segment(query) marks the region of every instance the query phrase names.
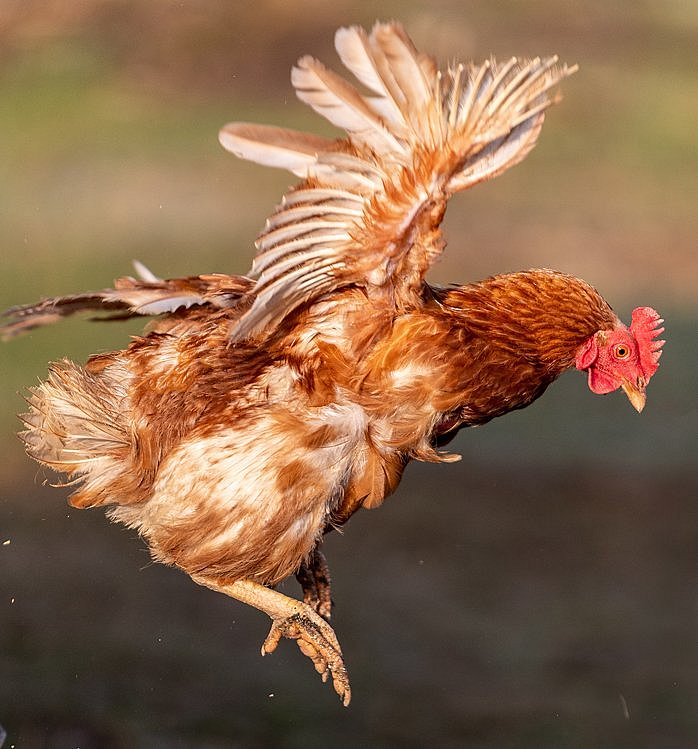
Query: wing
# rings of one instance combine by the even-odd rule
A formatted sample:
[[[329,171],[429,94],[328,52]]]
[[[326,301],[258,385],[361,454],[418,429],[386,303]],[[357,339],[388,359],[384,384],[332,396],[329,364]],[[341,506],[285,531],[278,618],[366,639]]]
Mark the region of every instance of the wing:
[[[216,274],[168,280],[159,279],[137,260],[134,264],[140,278],[123,277],[116,280],[112,289],[46,299],[34,304],[13,307],[2,313],[9,320],[0,326],[0,337],[6,340],[35,328],[52,323],[78,312],[89,311],[108,314],[100,320],[120,320],[138,316],[154,316],[171,314],[183,308],[205,305],[220,309],[235,306],[252,288],[253,282],[245,277],[220,275]]]
[[[367,90],[366,94],[310,56],[301,58],[291,75],[298,97],[347,134],[346,140],[334,141],[285,129],[233,122],[221,130],[220,143],[239,157],[288,170],[304,180],[284,198],[259,237],[252,272],[256,277],[255,301],[238,323],[232,334],[237,339],[277,325],[291,310],[328,292],[349,285],[360,285],[370,297],[382,297],[399,309],[408,308],[423,299],[425,273],[444,248],[439,228],[449,196],[456,192],[493,177],[522,160],[535,143],[548,106],[556,100],[548,92],[575,69],[557,65],[557,58],[458,65],[439,72],[431,59],[419,53],[399,24],[377,24],[369,34],[357,27],[338,29],[334,43],[343,64]]]

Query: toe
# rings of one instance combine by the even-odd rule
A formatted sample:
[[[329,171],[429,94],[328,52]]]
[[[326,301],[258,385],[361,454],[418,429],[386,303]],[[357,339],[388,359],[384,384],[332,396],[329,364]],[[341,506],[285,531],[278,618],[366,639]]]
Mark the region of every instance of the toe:
[[[298,647],[311,661],[324,682],[331,676],[334,689],[343,701],[344,705],[348,705],[351,695],[348,675],[343,660],[341,648],[332,627],[313,610],[300,604],[304,609],[284,619],[274,620],[270,631],[262,647],[263,656],[274,651],[282,637],[296,640]]]

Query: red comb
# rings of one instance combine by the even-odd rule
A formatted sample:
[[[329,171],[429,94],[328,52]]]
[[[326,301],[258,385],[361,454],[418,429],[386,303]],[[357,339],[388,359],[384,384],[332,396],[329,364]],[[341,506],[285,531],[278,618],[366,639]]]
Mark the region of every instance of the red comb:
[[[646,383],[653,376],[657,369],[662,347],[665,342],[664,340],[653,340],[665,330],[661,325],[664,321],[654,309],[647,307],[640,307],[633,310],[630,330],[637,342],[641,368],[644,372]]]

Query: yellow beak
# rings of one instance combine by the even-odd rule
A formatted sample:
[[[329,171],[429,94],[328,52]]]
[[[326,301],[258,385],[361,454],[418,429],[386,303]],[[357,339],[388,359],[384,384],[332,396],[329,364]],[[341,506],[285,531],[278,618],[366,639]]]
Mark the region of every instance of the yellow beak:
[[[623,382],[621,386],[633,406],[639,413],[642,412],[646,402],[646,397],[645,384],[640,378],[636,384],[626,380]]]

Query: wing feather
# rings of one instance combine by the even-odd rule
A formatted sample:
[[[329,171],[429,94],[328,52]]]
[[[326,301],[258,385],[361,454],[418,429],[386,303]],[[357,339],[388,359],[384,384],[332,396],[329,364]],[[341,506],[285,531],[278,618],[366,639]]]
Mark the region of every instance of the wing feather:
[[[338,200],[334,203],[328,202],[297,205],[287,208],[272,215],[267,221],[266,230],[270,231],[282,226],[318,216],[333,216],[350,217],[354,219],[360,218],[363,214],[363,210],[351,202]]]
[[[377,56],[388,80],[393,80],[401,93],[405,105],[410,105],[410,111],[414,113],[420,113],[432,99],[434,82],[427,79],[424,69],[420,63],[419,54],[411,40],[399,24],[376,24],[371,36],[376,50],[380,50],[382,56]]]
[[[367,94],[311,57],[302,57],[292,72],[292,82],[300,99],[348,134],[345,141],[331,141],[281,129],[234,123],[223,128],[220,141],[240,157],[288,169],[306,180],[286,195],[260,235],[252,271],[257,278],[252,306],[239,320],[232,336],[240,338],[273,328],[295,308],[345,286],[356,285],[402,310],[422,302],[426,272],[445,246],[438,229],[449,197],[456,192],[493,177],[522,160],[537,140],[547,108],[557,100],[549,91],[577,68],[559,65],[556,57],[456,65],[440,72],[432,59],[418,51],[399,23],[376,24],[370,33],[356,27],[339,29],[334,42],[341,61]]]
[[[265,165],[286,169],[299,177],[306,177],[316,162],[318,154],[330,150],[333,144],[331,140],[321,137],[283,128],[246,123],[230,123],[220,130],[219,139],[224,148],[239,157]]]
[[[210,275],[167,280],[160,279],[139,262],[133,263],[142,281],[127,276],[117,279],[113,288],[73,295],[45,299],[33,304],[12,307],[1,314],[9,320],[0,326],[0,337],[8,339],[80,312],[94,312],[106,315],[97,319],[104,320],[120,320],[137,316],[154,316],[165,315],[194,306],[207,305],[218,309],[233,308],[252,289],[253,283],[250,279],[240,276]]]
[[[360,94],[356,88],[312,57],[307,56],[300,59],[292,71],[291,80],[298,97],[336,126],[345,130],[357,140],[376,150],[401,151],[403,147],[393,133],[384,126],[383,121],[367,99]]]

